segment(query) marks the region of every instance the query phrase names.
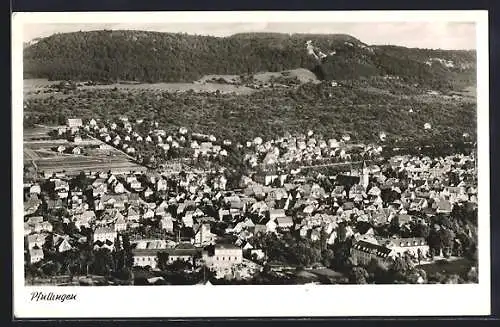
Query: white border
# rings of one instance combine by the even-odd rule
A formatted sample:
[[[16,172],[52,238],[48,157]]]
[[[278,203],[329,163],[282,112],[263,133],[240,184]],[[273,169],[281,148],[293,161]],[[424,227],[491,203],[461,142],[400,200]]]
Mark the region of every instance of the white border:
[[[13,108],[12,112],[13,186],[13,251],[13,305],[15,318],[128,317],[224,317],[335,316],[385,316],[490,315],[490,308],[489,157],[489,122],[488,11],[384,11],[322,12],[151,12],[45,13],[14,13],[12,20],[12,66],[13,78],[12,82]],[[22,142],[23,138],[22,119],[23,104],[22,55],[23,25],[29,23],[98,23],[146,22],[150,23],[181,22],[309,22],[477,22],[478,85],[477,96],[479,192],[479,285],[371,285],[263,286],[224,286],[90,287],[28,287],[24,286],[23,251],[23,203],[21,190],[23,161]],[[30,302],[30,294],[33,290],[50,292],[76,293],[78,300],[61,303]]]

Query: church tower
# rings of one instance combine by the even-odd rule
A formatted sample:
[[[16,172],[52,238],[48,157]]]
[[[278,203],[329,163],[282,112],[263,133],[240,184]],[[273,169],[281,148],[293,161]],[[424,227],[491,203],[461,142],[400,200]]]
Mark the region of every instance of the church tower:
[[[365,188],[365,190],[368,186],[369,182],[369,171],[366,165],[366,163],[367,162],[363,161],[363,165],[360,174],[360,179],[359,184]]]

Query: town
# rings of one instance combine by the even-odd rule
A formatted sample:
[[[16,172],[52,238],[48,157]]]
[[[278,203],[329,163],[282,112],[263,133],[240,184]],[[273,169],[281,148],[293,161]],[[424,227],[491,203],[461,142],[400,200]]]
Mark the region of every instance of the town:
[[[36,135],[25,137],[24,202],[25,267],[26,282],[32,284],[79,285],[276,284],[450,283],[477,282],[477,176],[475,151],[454,151],[451,147],[446,154],[424,154],[386,153],[385,132],[379,132],[380,142],[368,145],[351,143],[348,133],[337,139],[315,134],[313,130],[269,140],[258,137],[243,143],[190,131],[183,126],[173,133],[157,122],[123,117],[115,121],[68,119],[66,126],[38,126]],[[427,123],[422,129],[433,128]]]

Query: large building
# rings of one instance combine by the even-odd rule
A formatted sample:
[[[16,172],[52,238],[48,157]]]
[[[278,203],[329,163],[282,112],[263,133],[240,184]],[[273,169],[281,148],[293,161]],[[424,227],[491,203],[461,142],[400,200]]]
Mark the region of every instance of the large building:
[[[163,253],[167,254],[167,264],[172,264],[177,261],[182,261],[187,262],[194,265],[194,260],[198,255],[199,251],[194,248],[172,248],[160,249],[149,248],[145,249],[136,249],[132,250],[133,258],[133,265],[136,266],[144,267],[148,266],[152,269],[158,269],[158,253]]]
[[[429,251],[429,246],[424,238],[420,237],[421,238],[396,238],[384,239],[378,242],[391,250],[393,254],[403,256],[406,252],[414,257],[418,257],[419,251],[422,256],[426,257]]]
[[[78,128],[83,126],[83,124],[82,119],[67,119],[67,126],[70,128]]]
[[[368,265],[371,260],[375,259],[381,262],[386,262],[390,259],[408,254],[415,259],[421,258],[425,258],[429,252],[429,247],[424,238],[392,238],[388,239],[373,239],[372,241],[366,240],[360,240],[353,245],[351,249],[351,258],[354,265]]]
[[[354,265],[365,266],[367,265],[374,259],[380,262],[387,262],[391,257],[391,249],[381,245],[376,244],[362,240],[354,243],[351,249],[351,260]]]
[[[202,257],[204,262],[207,267],[215,272],[217,277],[220,278],[233,273],[233,269],[238,265],[242,264],[243,260],[243,252],[241,248],[231,244],[217,244],[214,248],[213,255],[207,251],[203,252],[203,256]]]

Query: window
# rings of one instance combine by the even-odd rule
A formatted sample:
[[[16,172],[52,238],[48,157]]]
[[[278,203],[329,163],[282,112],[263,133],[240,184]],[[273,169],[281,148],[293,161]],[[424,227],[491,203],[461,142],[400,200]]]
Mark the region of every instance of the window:
[[[225,259],[225,257],[222,257],[223,262]]]
[[[219,257],[216,257],[216,260],[219,260]]]

